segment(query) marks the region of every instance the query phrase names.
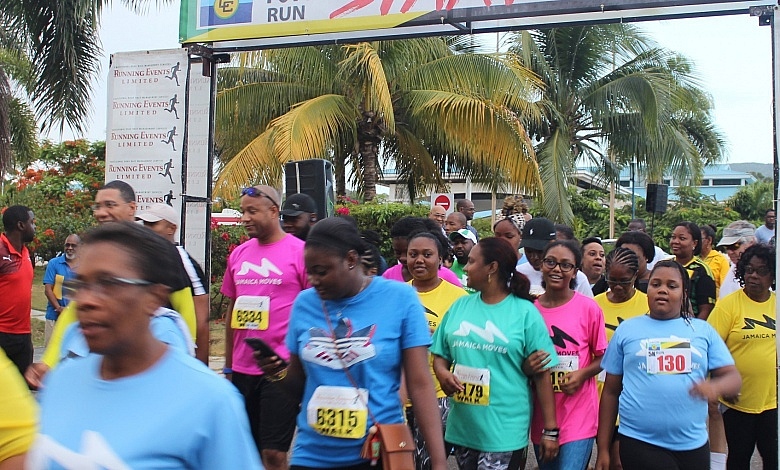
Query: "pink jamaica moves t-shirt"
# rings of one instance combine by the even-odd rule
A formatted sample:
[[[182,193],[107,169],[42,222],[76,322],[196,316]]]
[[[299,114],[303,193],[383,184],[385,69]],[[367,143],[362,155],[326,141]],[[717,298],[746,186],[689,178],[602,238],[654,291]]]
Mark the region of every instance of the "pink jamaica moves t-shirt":
[[[564,305],[549,309],[541,306],[538,300],[534,303],[542,315],[560,361],[558,368],[563,369],[570,368],[583,369],[591,362],[594,356],[602,356],[607,348],[604,317],[601,309],[595,301],[575,291],[573,298]],[[568,395],[562,392],[555,392],[556,414],[557,422],[560,429],[559,444],[595,437],[597,432],[598,418],[598,396],[595,375],[584,382],[581,388],[573,395]],[[539,444],[543,427],[543,420],[538,400],[535,396],[531,432],[532,443]]]
[[[291,307],[297,295],[303,290],[309,287],[303,258],[304,242],[288,233],[281,241],[263,246],[255,239],[251,239],[235,249],[229,256],[221,293],[239,302],[251,299],[255,305],[258,298],[266,298],[269,304],[268,322],[260,322],[260,329],[233,329],[233,356],[232,369],[236,372],[253,375],[261,375],[262,371],[257,366],[252,356],[253,351],[243,340],[248,337],[257,337],[262,339],[282,357],[289,361],[289,352],[285,345],[285,337],[288,329]]]

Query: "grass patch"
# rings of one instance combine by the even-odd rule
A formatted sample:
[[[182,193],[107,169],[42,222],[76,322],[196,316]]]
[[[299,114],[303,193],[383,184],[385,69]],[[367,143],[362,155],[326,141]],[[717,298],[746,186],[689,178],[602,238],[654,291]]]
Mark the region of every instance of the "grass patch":
[[[46,266],[36,266],[34,269],[34,276],[32,288],[32,309],[44,311],[45,313],[48,301],[45,296],[43,281],[43,277],[45,273]]]
[[[209,356],[220,356],[224,357],[225,353],[225,326],[223,320],[209,321],[209,328],[210,332],[209,337]]]
[[[32,339],[34,347],[42,347],[44,344],[44,340],[45,322],[35,318],[31,318]]]

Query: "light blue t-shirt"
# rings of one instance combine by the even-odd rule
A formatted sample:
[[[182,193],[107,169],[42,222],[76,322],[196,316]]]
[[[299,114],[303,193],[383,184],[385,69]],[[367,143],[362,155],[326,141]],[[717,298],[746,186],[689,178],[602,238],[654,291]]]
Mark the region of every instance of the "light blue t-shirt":
[[[453,399],[446,429],[446,441],[485,452],[509,452],[527,446],[531,416],[531,398],[529,381],[521,369],[523,361],[532,353],[540,349],[549,352],[551,360],[548,367],[557,366],[558,358],[543,318],[535,306],[529,301],[510,295],[497,304],[490,305],[482,302],[480,294],[461,297],[452,305],[434,334],[431,352],[448,360],[457,367],[463,366],[480,371],[476,376],[488,382],[480,389],[470,385],[464,385],[471,398],[477,398],[475,405]]]
[[[402,407],[398,393],[401,375],[402,350],[417,347],[427,347],[430,343],[429,327],[416,291],[406,284],[375,276],[365,290],[351,298],[325,302],[331,325],[336,335],[336,343],[352,377],[359,387],[368,391],[368,407],[378,422],[384,424],[403,423]],[[366,462],[359,457],[366,430],[356,426],[356,438],[328,436],[318,433],[309,423],[307,412],[315,391],[321,386],[343,387],[338,389],[357,398],[354,387],[342,368],[342,363],[333,346],[332,336],[319,297],[314,289],[309,288],[300,294],[293,305],[287,337],[287,347],[291,353],[299,357],[305,373],[306,379],[300,414],[297,419],[298,432],[291,460],[292,465],[336,468],[360,464]],[[333,404],[332,408],[344,408],[349,405]],[[366,428],[371,426],[371,417],[367,416]],[[323,393],[328,389],[322,388],[318,393]],[[357,405],[358,400],[349,400]]]
[[[114,380],[101,380],[99,370],[103,357],[94,353],[83,359],[65,362],[48,374],[40,394],[41,418],[39,435],[28,457],[31,469],[79,469],[86,468],[145,469],[262,469],[260,459],[250,433],[246,412],[240,394],[229,382],[219,377],[199,361],[179,351],[169,348],[161,359],[150,368],[136,375]]]
[[[62,282],[72,279],[75,275],[67,263],[64,254],[50,260],[47,266],[42,283],[48,285],[56,286],[60,289],[54,289],[61,291]],[[56,320],[58,316],[50,302],[47,302],[45,318],[48,320]],[[68,300],[64,297],[59,300],[59,305],[63,307],[67,306]]]
[[[149,327],[154,337],[172,347],[190,355],[194,355],[194,345],[188,329],[181,316],[177,312],[160,306],[151,318]],[[63,335],[59,357],[60,361],[72,358],[85,357],[90,354],[89,347],[79,327],[79,323],[75,322],[67,327]]]
[[[689,323],[681,318],[670,320],[657,320],[646,315],[625,320],[617,328],[609,344],[601,364],[608,374],[622,375],[623,388],[619,398],[620,434],[674,451],[685,451],[699,448],[708,441],[707,422],[707,401],[690,395],[689,391],[693,384],[705,380],[711,370],[735,364],[724,342],[707,322],[699,319],[691,319]],[[678,347],[685,344],[683,340],[690,340],[690,373],[668,373],[684,366],[685,360],[659,362],[657,350]],[[648,365],[652,368],[657,367],[667,373],[648,373]],[[648,349],[654,352],[648,358]]]

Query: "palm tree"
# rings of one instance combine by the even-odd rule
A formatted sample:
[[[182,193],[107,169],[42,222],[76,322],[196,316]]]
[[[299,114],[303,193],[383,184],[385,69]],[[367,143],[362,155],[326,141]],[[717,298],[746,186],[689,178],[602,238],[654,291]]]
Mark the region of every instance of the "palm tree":
[[[7,167],[17,164],[24,165],[32,161],[37,154],[37,124],[33,113],[28,104],[27,96],[33,83],[32,78],[32,69],[29,59],[20,51],[4,47],[0,37],[0,176]]]
[[[528,129],[538,144],[536,148],[544,190],[543,209],[548,217],[567,223],[574,220],[566,189],[580,158],[588,160],[614,181],[621,166],[635,160],[646,170],[648,182],[661,182],[665,170],[673,169],[678,177],[697,178],[704,164],[718,160],[722,156],[723,140],[714,128],[710,114],[712,106],[707,96],[699,87],[686,60],[665,50],[657,48],[633,25],[613,24],[518,32],[512,35],[510,50],[545,83],[544,92],[539,104],[544,116],[542,124]]]
[[[538,92],[538,82],[527,69],[497,56],[453,52],[462,46],[456,39],[422,38],[407,40],[368,42],[342,46],[316,46],[269,51],[241,57],[241,62],[220,70],[217,101],[216,140],[223,165],[217,178],[215,194],[235,194],[236,189],[250,182],[279,183],[284,162],[312,158],[332,159],[337,172],[337,192],[344,195],[348,168],[352,182],[368,201],[373,199],[381,165],[392,165],[414,199],[420,190],[445,186],[442,171],[471,176],[475,181],[506,182],[510,187],[534,194],[540,186],[533,146],[525,130],[526,123],[540,117],[531,100]]]

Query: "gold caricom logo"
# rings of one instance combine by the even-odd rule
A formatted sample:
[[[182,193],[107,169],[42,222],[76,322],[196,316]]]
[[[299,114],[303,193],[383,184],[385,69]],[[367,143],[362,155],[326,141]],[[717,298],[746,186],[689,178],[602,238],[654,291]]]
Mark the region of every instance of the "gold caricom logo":
[[[227,19],[233,16],[237,12],[238,8],[238,0],[216,0],[214,4],[214,10],[217,16],[222,19]]]

